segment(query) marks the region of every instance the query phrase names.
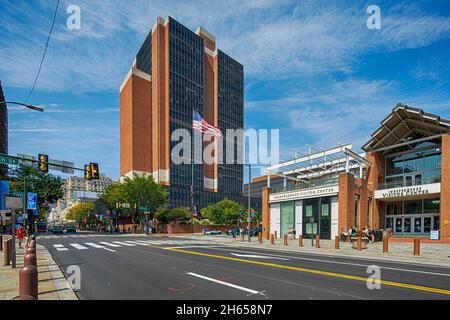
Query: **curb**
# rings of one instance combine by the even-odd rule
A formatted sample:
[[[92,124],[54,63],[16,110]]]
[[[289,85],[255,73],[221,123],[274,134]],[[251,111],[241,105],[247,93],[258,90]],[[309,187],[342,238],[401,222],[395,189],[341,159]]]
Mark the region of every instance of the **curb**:
[[[59,300],[79,300],[78,297],[73,290],[67,280],[65,275],[55,261],[48,250],[42,245],[37,245],[37,249],[42,250],[43,254],[50,263],[48,264],[47,268],[50,274],[58,294]]]

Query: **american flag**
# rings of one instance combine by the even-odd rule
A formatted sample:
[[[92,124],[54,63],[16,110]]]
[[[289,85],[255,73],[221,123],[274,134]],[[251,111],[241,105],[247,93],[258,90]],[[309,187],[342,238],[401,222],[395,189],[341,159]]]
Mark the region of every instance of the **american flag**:
[[[222,135],[220,129],[206,122],[200,114],[194,110],[193,113],[193,124],[192,122],[193,129],[199,131],[203,133],[208,133],[212,135],[217,137],[221,137]]]

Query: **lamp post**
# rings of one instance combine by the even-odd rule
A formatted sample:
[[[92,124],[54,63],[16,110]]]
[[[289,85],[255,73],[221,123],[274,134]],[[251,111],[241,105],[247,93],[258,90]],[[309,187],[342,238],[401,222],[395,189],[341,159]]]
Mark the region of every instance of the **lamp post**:
[[[12,246],[12,266],[16,268],[16,261],[15,240],[15,213],[13,213],[12,216]],[[44,111],[44,109],[34,105],[28,104],[12,101],[0,101],[0,105],[7,104],[14,104],[24,106],[27,108],[37,111],[42,112]],[[25,190],[24,191],[24,213],[26,213],[26,195]],[[25,189],[25,179],[24,181],[24,189]]]

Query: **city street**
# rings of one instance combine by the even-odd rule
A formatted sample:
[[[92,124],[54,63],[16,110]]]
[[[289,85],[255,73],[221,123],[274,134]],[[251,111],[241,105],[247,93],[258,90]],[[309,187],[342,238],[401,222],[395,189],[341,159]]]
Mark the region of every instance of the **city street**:
[[[185,300],[208,299],[218,300],[241,299],[384,299],[450,299],[450,267],[427,266],[407,263],[374,261],[303,253],[277,252],[265,249],[243,248],[212,244],[201,240],[191,240],[178,237],[153,237],[120,235],[80,233],[57,235],[38,235],[38,244],[45,246],[65,274],[68,266],[77,265],[81,270],[81,289],[75,291],[80,299],[181,299]],[[381,271],[381,288],[369,290],[367,286],[367,278],[373,274],[366,271],[369,265],[377,265]]]

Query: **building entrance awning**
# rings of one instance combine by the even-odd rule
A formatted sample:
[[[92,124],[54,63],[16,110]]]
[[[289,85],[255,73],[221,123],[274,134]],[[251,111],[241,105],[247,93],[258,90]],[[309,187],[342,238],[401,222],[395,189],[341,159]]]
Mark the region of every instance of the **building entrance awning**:
[[[450,133],[450,121],[433,114],[427,113],[420,109],[411,107],[401,104],[397,104],[389,115],[381,122],[381,126],[371,135],[373,137],[361,148],[367,152],[372,152],[385,151],[400,147],[407,147],[415,141],[420,142],[420,139],[436,137]]]

